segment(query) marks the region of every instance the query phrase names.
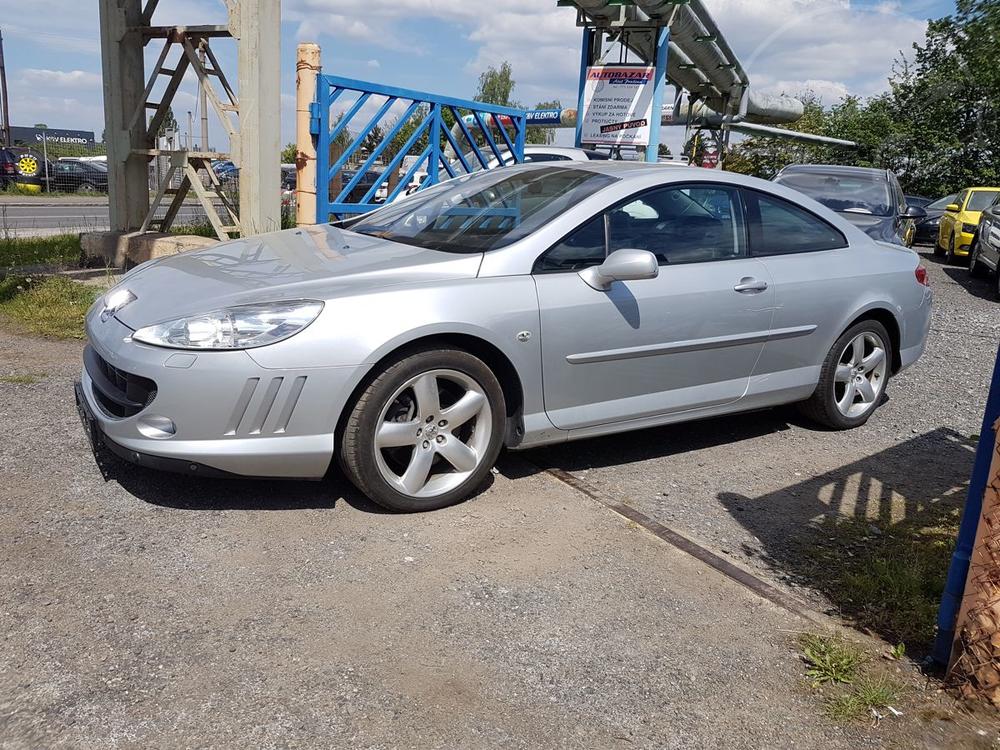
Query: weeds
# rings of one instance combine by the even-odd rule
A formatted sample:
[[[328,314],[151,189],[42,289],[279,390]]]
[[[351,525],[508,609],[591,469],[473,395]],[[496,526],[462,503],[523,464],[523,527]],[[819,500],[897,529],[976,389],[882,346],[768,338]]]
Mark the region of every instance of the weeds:
[[[63,277],[33,278],[20,276],[9,276],[0,282],[0,319],[9,324],[17,331],[54,338],[84,338],[84,315],[99,293],[98,288],[81,284]]]
[[[79,234],[65,234],[42,237],[17,237],[5,232],[0,238],[0,268],[8,268],[27,265],[79,265],[83,260]]]
[[[799,639],[803,658],[807,664],[806,676],[811,679],[814,688],[826,684],[842,683],[849,684],[853,682],[864,659],[864,655],[858,647],[842,638],[809,634],[805,634]]]
[[[873,711],[879,714],[900,701],[902,694],[902,686],[884,674],[877,674],[860,678],[848,691],[828,699],[825,705],[826,715],[837,721],[862,721],[871,717]]]
[[[957,532],[960,512],[954,507],[933,506],[919,524],[902,523],[889,527],[877,527],[865,519],[825,520],[814,536],[799,541],[805,562],[804,578],[834,601],[842,612],[859,626],[873,631],[911,653],[925,653],[932,644],[937,610]]]
[[[12,375],[0,375],[0,383],[19,385],[32,385],[38,383],[45,376],[40,376],[28,374],[14,374]]]

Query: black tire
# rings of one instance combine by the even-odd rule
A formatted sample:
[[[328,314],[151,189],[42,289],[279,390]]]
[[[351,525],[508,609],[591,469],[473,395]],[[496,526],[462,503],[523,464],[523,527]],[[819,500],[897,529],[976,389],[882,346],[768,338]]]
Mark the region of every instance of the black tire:
[[[945,250],[940,244],[940,238],[938,235],[934,240],[933,251],[933,255],[937,257],[941,257],[945,255]]]
[[[883,325],[875,320],[865,320],[856,324],[843,333],[834,344],[823,363],[818,385],[811,397],[797,405],[801,413],[811,420],[834,430],[843,430],[852,429],[864,425],[885,399],[891,374],[893,357],[892,341]],[[884,344],[887,366],[885,370],[884,382],[879,396],[866,412],[856,417],[848,417],[838,409],[835,399],[835,376],[842,352],[852,340],[863,333],[872,333],[879,337]]]
[[[87,194],[91,194],[96,192],[96,188],[94,184],[84,181],[76,188],[76,193]]]
[[[344,424],[340,438],[339,460],[345,475],[361,492],[386,509],[402,512],[421,512],[446,507],[465,499],[479,487],[490,472],[502,447],[506,417],[505,399],[500,384],[490,368],[478,358],[462,350],[432,348],[413,351],[376,373],[351,407],[350,413]],[[476,382],[485,394],[489,405],[491,433],[479,464],[461,484],[447,492],[430,497],[418,497],[400,492],[383,477],[376,454],[375,437],[382,414],[397,391],[413,378],[435,370],[450,370],[459,372]]]
[[[954,264],[957,262],[957,258],[955,254],[955,236],[953,232],[950,236],[946,252],[945,261],[946,264]]]
[[[969,260],[969,272],[971,277],[976,278],[986,278],[988,269],[979,261],[980,249],[980,238],[977,232],[970,247]]]

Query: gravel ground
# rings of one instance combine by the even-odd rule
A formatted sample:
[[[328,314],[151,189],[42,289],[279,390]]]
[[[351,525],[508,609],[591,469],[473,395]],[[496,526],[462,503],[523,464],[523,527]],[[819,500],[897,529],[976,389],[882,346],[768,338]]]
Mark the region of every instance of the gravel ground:
[[[797,590],[823,609],[831,605],[815,590],[797,585],[802,580],[787,543],[824,515],[856,516],[886,523],[919,522],[921,513],[936,502],[962,506],[974,455],[974,439],[981,430],[985,401],[1000,338],[1000,305],[993,296],[990,282],[971,279],[964,268],[946,266],[925,248],[921,248],[936,298],[928,349],[917,364],[889,383],[889,400],[863,428],[846,432],[824,432],[799,416],[793,408],[782,408],[644,431],[628,437],[602,438],[534,452],[533,460],[570,471],[601,491],[627,503],[767,577]]]
[[[39,375],[35,383],[0,382],[0,479],[3,513],[0,517],[0,748],[69,747],[393,747],[922,748],[991,747],[972,725],[944,713],[941,721],[844,728],[824,720],[789,641],[808,625],[516,458],[508,459],[485,493],[454,509],[414,516],[380,514],[335,477],[318,484],[196,480],[110,464],[103,478],[86,448],[70,395],[82,346],[0,335],[0,374]],[[819,512],[915,513],[935,497],[952,498],[968,473],[971,455],[963,440],[976,431],[1000,316],[984,290],[947,283],[954,270],[932,265],[939,306],[931,349],[917,368],[892,384],[893,399],[868,427],[849,434],[816,433],[778,411],[640,433],[525,456],[532,461],[551,460],[773,577],[779,575],[781,540]],[[873,491],[879,482],[881,502],[850,501],[858,485]]]

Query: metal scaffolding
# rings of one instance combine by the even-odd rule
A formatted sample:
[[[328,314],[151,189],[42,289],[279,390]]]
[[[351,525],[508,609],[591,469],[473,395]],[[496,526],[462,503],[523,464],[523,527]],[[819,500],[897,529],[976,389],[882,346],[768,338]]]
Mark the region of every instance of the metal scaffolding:
[[[279,108],[279,48],[280,2],[276,0],[225,0],[229,18],[227,25],[157,26],[152,22],[159,0],[101,0],[100,11],[111,229],[121,232],[169,231],[187,196],[193,191],[219,239],[229,239],[234,233],[244,236],[280,229]],[[229,152],[209,150],[203,135],[199,150],[158,148],[157,133],[187,73],[191,72],[197,77],[201,99],[211,105],[229,140]],[[232,87],[210,44],[216,39],[234,39],[238,47],[238,90]],[[230,158],[240,171],[238,207],[223,191],[219,179],[211,167],[211,160]],[[169,162],[151,201],[148,186],[147,162],[161,156]],[[143,58],[144,47],[161,39],[163,47],[147,76]],[[150,100],[161,81],[165,83],[158,101]],[[169,196],[164,215],[157,215]]]

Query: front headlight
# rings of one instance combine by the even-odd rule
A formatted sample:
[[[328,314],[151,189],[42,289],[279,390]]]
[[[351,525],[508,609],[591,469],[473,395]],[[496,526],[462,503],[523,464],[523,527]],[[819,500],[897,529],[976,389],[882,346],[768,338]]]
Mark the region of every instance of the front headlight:
[[[975,234],[978,225],[974,224],[962,223],[962,232],[968,234]]]
[[[291,337],[305,328],[315,320],[323,308],[323,302],[311,300],[295,300],[235,306],[201,315],[182,318],[143,328],[133,333],[133,340],[154,345],[173,348],[218,350],[255,348],[275,343]]]

